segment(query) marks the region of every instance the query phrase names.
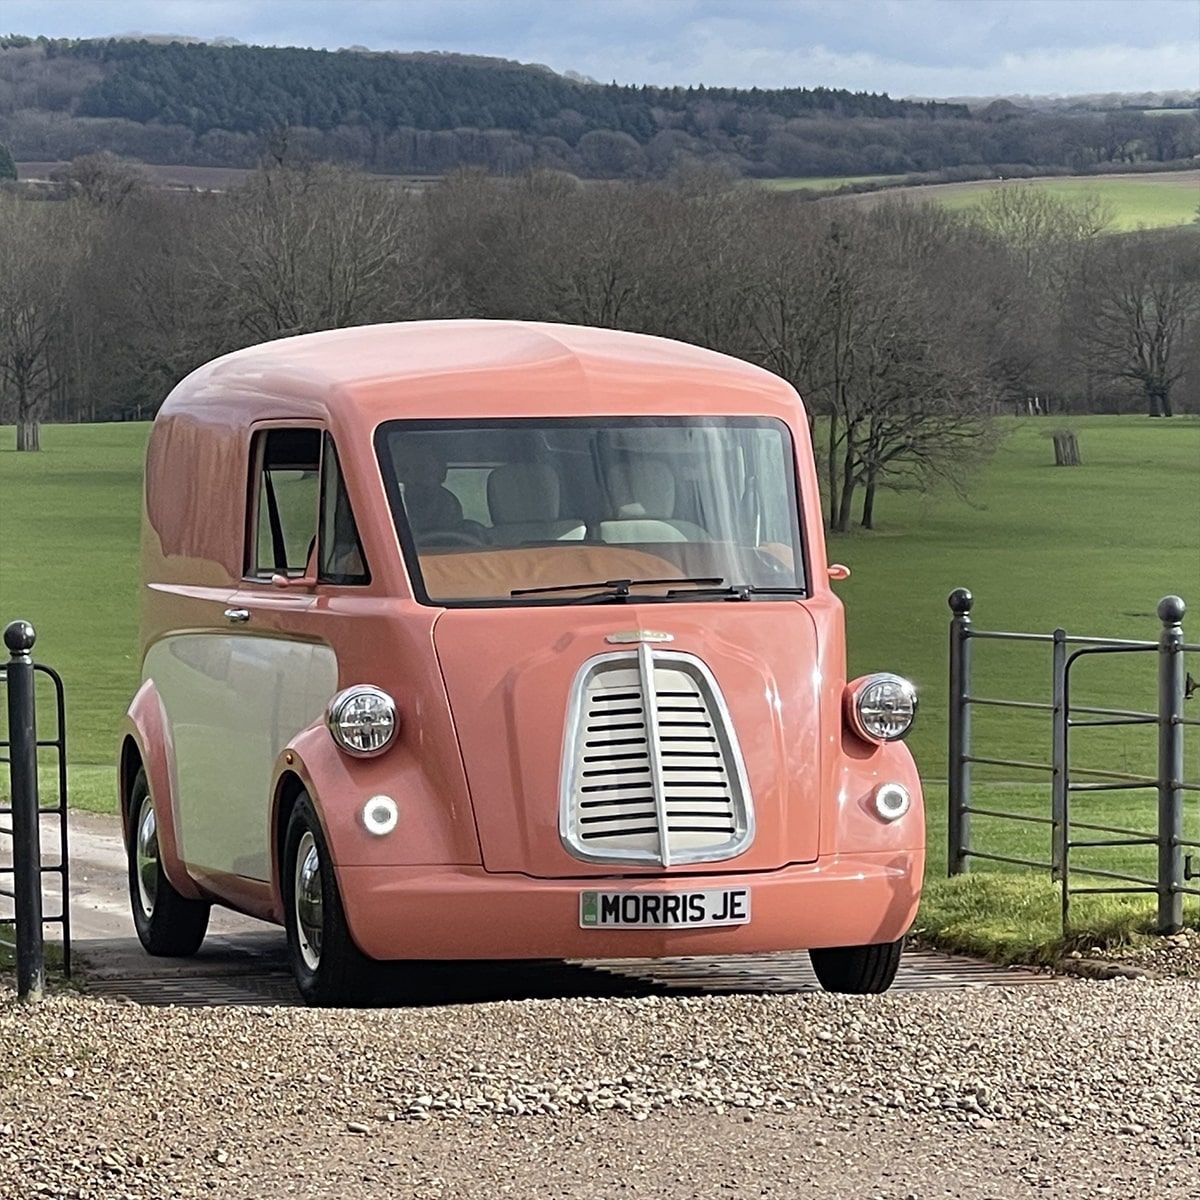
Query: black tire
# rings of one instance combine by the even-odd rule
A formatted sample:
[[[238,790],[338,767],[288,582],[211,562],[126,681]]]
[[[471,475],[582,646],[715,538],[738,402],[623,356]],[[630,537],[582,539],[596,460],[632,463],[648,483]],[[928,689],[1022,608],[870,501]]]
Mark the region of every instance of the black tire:
[[[810,949],[809,954],[816,975],[823,989],[828,992],[852,994],[877,994],[885,992],[892,985],[899,965],[904,938],[894,942],[862,946],[819,949]]]
[[[281,871],[281,886],[290,966],[300,995],[311,1006],[354,1006],[373,1002],[378,976],[377,964],[358,949],[349,932],[332,862],[319,822],[309,797],[302,791],[291,813],[285,834]],[[310,906],[306,909],[312,926],[320,931],[316,944],[302,931],[297,904],[297,869],[303,846],[303,858],[316,853],[320,886],[319,910]]]
[[[210,905],[206,902],[185,898],[171,884],[164,873],[158,851],[157,830],[145,770],[140,768],[131,787],[128,806],[129,822],[127,837],[127,872],[131,907],[136,932],[141,943],[149,955],[165,957],[190,957],[198,951],[204,939],[209,921]],[[143,829],[144,819],[151,823]]]

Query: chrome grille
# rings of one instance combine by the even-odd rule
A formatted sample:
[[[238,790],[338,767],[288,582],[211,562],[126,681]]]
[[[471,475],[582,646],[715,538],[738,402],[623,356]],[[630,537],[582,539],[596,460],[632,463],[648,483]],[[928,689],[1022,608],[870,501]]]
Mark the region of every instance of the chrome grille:
[[[603,655],[586,662],[576,677],[571,696],[561,774],[560,834],[568,851],[584,861],[670,864],[716,861],[740,854],[753,838],[753,812],[740,752],[719,687],[703,663],[691,655],[653,649],[644,643],[636,650]]]

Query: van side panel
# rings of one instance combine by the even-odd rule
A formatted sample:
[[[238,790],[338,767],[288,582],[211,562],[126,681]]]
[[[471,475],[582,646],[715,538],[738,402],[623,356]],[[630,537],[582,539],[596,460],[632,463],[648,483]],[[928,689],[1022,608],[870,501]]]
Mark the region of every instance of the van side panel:
[[[300,731],[319,719],[337,684],[337,659],[331,648],[321,644],[277,638],[212,632],[170,636],[156,643],[147,654],[144,671],[162,698],[166,726],[174,746],[180,852],[187,866],[266,881],[271,879],[269,803],[274,763],[283,747]]]

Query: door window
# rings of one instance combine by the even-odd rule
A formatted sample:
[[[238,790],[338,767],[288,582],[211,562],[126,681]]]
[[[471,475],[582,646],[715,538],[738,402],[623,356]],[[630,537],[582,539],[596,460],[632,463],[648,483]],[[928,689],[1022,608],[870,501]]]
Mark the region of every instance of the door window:
[[[322,582],[344,585],[359,585],[369,583],[370,577],[333,440],[325,435],[321,471],[321,495],[319,529],[319,563],[318,578]]]
[[[252,445],[252,519],[248,541],[246,575],[259,579],[270,579],[274,574],[302,577],[316,548],[317,577],[320,582],[344,585],[365,584],[371,581],[334,443],[329,435],[317,429],[270,429],[257,434]]]

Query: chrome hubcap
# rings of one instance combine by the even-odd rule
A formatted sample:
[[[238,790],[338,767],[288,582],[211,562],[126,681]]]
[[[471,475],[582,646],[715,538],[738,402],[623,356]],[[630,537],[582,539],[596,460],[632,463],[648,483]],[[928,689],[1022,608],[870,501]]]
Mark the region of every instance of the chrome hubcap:
[[[309,970],[316,971],[320,963],[323,923],[323,901],[319,852],[311,832],[305,832],[300,840],[295,859],[294,902],[298,943],[302,959]]]
[[[150,796],[143,799],[138,815],[135,834],[135,852],[138,901],[144,916],[148,919],[153,916],[159,873],[159,854],[156,819]]]

